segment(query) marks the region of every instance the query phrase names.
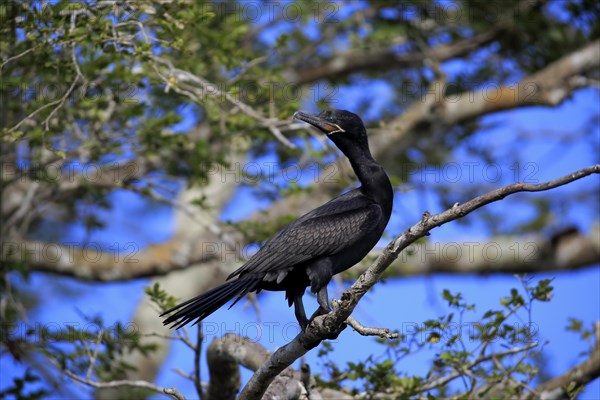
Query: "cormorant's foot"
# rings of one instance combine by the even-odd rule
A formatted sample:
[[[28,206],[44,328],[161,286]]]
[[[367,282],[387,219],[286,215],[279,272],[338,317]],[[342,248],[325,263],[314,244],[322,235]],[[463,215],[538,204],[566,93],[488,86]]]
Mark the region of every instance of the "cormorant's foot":
[[[317,312],[321,311],[323,313],[321,314],[326,314],[334,310],[328,302],[327,307],[318,306],[320,307],[317,310]]]
[[[312,315],[310,319],[311,323],[317,316],[325,315],[332,311],[332,308],[326,309],[320,306]]]

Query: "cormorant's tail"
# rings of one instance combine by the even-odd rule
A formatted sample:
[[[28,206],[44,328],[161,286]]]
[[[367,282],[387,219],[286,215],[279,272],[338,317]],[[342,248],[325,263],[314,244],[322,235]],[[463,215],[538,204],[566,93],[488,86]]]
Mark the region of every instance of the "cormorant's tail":
[[[249,292],[257,289],[260,279],[236,279],[208,291],[196,297],[186,301],[166,311],[160,315],[162,317],[176,310],[179,310],[171,315],[163,321],[163,325],[173,324],[172,328],[178,329],[196,319],[193,325],[204,319],[228,302],[230,300],[237,296],[236,300],[231,304],[230,308],[245,295]]]

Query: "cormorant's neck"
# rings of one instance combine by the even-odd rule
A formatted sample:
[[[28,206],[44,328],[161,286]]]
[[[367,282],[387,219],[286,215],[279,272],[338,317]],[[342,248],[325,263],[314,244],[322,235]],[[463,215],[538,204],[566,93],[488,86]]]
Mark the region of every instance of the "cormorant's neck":
[[[393,194],[392,187],[388,177],[384,169],[372,156],[369,150],[368,146],[350,146],[342,149],[343,153],[347,156],[356,175],[362,185],[361,190],[367,195],[381,202],[386,202],[390,200]]]

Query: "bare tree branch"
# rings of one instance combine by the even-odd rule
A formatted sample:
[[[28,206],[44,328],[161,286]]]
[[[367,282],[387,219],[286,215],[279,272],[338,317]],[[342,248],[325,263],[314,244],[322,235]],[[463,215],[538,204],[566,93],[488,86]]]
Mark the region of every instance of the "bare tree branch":
[[[344,292],[333,311],[326,315],[316,317],[309,326],[288,344],[276,350],[253,376],[241,392],[239,399],[244,400],[259,398],[264,394],[270,384],[278,374],[311,349],[318,345],[321,341],[339,332],[343,325],[365,293],[379,281],[387,267],[398,257],[399,253],[419,238],[427,235],[433,229],[451,221],[461,218],[486,205],[503,199],[507,196],[520,192],[536,192],[548,190],[561,186],[590,175],[600,173],[600,165],[595,165],[572,173],[563,177],[540,184],[530,184],[518,183],[506,186],[475,198],[461,205],[457,203],[451,208],[439,214],[431,215],[427,212],[423,215],[422,220],[394,239],[386,247],[383,253],[368,270],[363,273],[349,289]]]
[[[356,397],[350,395],[347,393],[327,388],[321,391],[322,398],[325,400],[354,400],[355,398]]]
[[[261,113],[249,105],[227,92],[220,90],[218,86],[197,75],[195,75],[190,72],[176,68],[170,61],[158,56],[151,56],[152,60],[168,69],[170,77],[174,77],[177,81],[177,85],[173,86],[170,79],[160,72],[158,68],[154,70],[168,86],[172,88],[177,92],[201,104],[201,99],[210,96],[220,97],[225,99],[245,114],[259,122],[260,125],[268,129],[274,136],[279,141],[286,147],[293,149],[297,147],[285,137],[281,132],[281,128],[285,127],[289,128],[293,123],[286,121],[280,121],[275,118],[267,118],[261,115]]]

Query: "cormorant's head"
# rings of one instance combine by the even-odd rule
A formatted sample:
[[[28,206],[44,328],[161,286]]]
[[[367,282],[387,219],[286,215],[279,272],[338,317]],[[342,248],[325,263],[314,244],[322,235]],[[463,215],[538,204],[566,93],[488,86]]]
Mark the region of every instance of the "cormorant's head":
[[[305,113],[301,111],[294,113],[294,118],[308,123],[325,133],[338,147],[343,143],[353,142],[362,145],[367,145],[367,136],[365,127],[360,117],[354,113],[344,110],[335,110],[327,110],[323,111],[317,115]]]

